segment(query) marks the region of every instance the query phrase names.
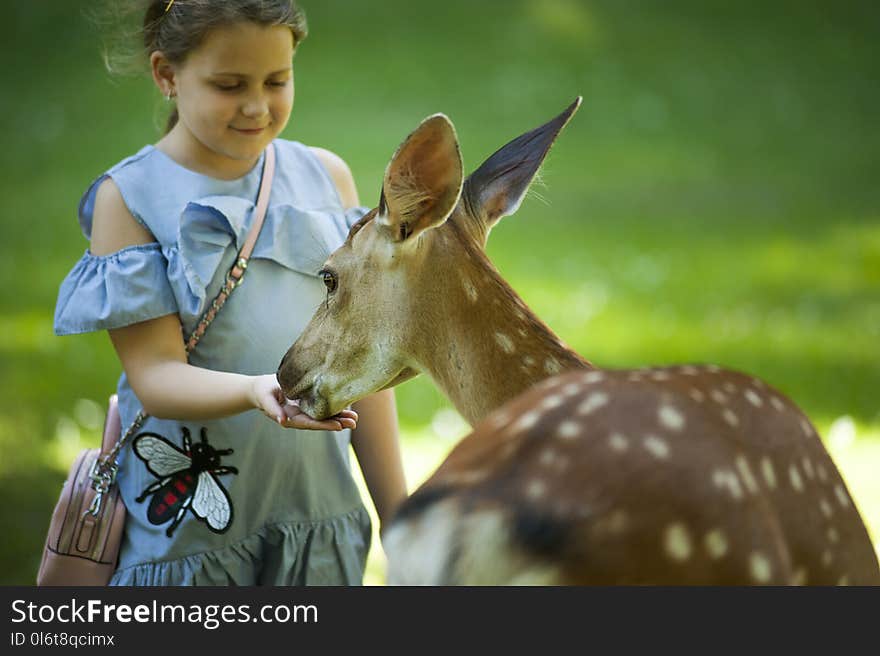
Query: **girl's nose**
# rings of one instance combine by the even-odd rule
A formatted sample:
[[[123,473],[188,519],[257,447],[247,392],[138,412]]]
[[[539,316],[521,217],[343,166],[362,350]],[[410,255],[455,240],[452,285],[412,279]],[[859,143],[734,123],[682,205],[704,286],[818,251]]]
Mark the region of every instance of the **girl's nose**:
[[[268,112],[268,102],[262,97],[249,99],[242,108],[242,113],[246,116],[252,118],[258,118],[267,114]]]

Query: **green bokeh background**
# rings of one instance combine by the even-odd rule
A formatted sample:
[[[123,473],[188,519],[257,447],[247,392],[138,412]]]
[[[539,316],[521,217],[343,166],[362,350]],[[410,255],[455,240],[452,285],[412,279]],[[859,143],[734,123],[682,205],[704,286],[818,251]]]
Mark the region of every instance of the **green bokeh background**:
[[[426,115],[444,111],[457,126],[466,167],[470,171],[501,144],[553,116],[581,93],[584,105],[554,147],[531,197],[492,233],[489,256],[531,307],[568,343],[599,366],[624,367],[682,362],[712,362],[757,374],[797,401],[818,426],[876,539],[880,537],[880,154],[880,5],[870,2],[757,1],[471,0],[318,1],[305,3],[311,34],[296,56],[297,100],[284,137],[331,149],[349,161],[365,204],[376,203],[384,165],[402,138]],[[106,334],[54,338],[52,320],[58,284],[87,246],[76,223],[76,203],[89,183],[112,164],[158,138],[166,105],[147,77],[111,79],[102,67],[99,34],[82,13],[90,2],[2,0],[3,87],[0,95],[3,147],[0,151],[0,370],[5,392],[0,400],[0,584],[33,582],[47,522],[68,465],[79,448],[98,443],[103,407],[120,371]],[[411,487],[423,479],[467,428],[427,379],[416,379],[397,390],[404,451]],[[385,561],[375,540],[366,582],[381,583]]]

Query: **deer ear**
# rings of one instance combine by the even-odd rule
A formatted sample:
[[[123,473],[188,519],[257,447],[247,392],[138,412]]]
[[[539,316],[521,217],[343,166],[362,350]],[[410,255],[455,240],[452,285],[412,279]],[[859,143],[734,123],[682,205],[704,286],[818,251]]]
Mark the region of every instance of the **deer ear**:
[[[580,106],[582,99],[580,95],[565,111],[547,123],[513,140],[494,153],[466,180],[462,195],[469,213],[476,222],[485,242],[492,227],[503,217],[514,213],[519,207],[531,183],[550,148],[560,132]]]
[[[425,119],[404,141],[393,156],[385,172],[377,219],[379,223],[387,227],[394,241],[403,241],[416,236],[423,231],[442,224],[456,207],[462,190],[463,168],[457,137],[453,125],[444,114],[436,114]]]

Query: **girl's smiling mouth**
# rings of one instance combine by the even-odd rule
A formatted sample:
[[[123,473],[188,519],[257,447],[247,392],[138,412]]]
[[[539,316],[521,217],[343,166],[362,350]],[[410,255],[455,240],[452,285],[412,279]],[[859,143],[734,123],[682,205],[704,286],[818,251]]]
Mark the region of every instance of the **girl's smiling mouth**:
[[[231,126],[233,130],[244,134],[251,135],[256,135],[261,133],[266,130],[268,126],[260,128],[252,129],[244,129],[233,127]]]

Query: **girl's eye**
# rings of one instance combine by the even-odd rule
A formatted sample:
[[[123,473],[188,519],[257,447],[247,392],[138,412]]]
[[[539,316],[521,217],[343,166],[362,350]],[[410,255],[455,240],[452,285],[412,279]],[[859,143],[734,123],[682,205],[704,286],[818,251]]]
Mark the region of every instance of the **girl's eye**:
[[[234,91],[239,90],[244,87],[241,83],[233,85],[215,83],[214,87],[222,91]],[[281,88],[287,86],[288,81],[283,81],[279,82],[267,82],[268,86]]]
[[[336,274],[331,271],[327,270],[321,270],[319,273],[329,293],[333,293],[336,289],[338,283]]]

